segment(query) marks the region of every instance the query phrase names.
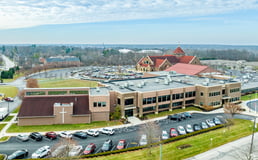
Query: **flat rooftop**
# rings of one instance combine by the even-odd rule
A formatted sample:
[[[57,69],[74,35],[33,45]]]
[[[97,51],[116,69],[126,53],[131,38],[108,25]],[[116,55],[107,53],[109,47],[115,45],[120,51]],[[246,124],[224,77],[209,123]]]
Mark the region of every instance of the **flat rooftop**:
[[[109,95],[109,89],[105,87],[97,87],[95,88],[90,88],[89,93],[89,95],[96,96],[105,96]]]
[[[177,88],[182,88],[194,86],[198,85],[205,86],[216,86],[225,84],[230,83],[234,83],[237,81],[227,80],[219,80],[207,78],[202,78],[195,76],[191,76],[179,74],[167,74],[169,75],[164,75],[156,77],[144,78],[128,80],[121,80],[117,81],[103,82],[109,89],[117,91],[123,93],[127,93],[135,91],[138,92],[149,92],[153,91],[170,89]]]

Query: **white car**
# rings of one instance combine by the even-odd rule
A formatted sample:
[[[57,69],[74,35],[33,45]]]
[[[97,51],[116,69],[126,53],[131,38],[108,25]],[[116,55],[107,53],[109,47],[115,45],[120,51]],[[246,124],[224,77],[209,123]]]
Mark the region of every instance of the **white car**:
[[[32,158],[42,158],[46,156],[50,153],[50,146],[44,146],[38,149],[33,153],[32,154]]]
[[[71,139],[72,138],[72,134],[68,133],[67,131],[62,131],[64,132],[60,132],[59,135],[60,137],[65,138]]]
[[[99,131],[95,129],[90,129],[86,131],[87,134],[91,136],[94,136],[95,137],[99,135]]]
[[[168,139],[169,137],[169,135],[167,131],[163,130],[162,133],[162,140]]]
[[[207,123],[209,127],[211,127],[215,126],[215,124],[211,119],[207,119],[206,122]]]
[[[147,145],[147,135],[145,134],[143,134],[140,139],[139,144],[142,145]]]
[[[115,133],[114,129],[106,127],[107,128],[101,128],[99,131],[100,133],[109,135],[113,135]]]
[[[177,130],[180,135],[182,135],[186,134],[186,131],[184,127],[183,126],[179,126],[178,125]]]
[[[76,145],[72,146],[68,154],[70,156],[76,156],[80,155],[81,151],[82,153],[83,147],[80,145]]]
[[[193,132],[193,129],[191,125],[189,124],[187,124],[185,128],[187,133],[189,133]]]

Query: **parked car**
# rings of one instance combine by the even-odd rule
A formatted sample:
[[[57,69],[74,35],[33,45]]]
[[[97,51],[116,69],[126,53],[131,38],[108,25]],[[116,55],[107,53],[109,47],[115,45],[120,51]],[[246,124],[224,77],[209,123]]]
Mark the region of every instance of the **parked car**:
[[[184,127],[183,126],[179,126],[178,125],[177,130],[180,135],[182,135],[186,134],[186,131]]]
[[[87,137],[87,133],[86,133],[82,131],[78,131],[74,133],[73,132],[73,136],[83,139],[86,139]]]
[[[181,116],[181,120],[186,119],[186,117],[184,113],[179,113],[177,114]]]
[[[178,133],[175,128],[170,128],[170,137],[174,137],[178,136]]]
[[[147,136],[148,135],[145,134],[141,135],[140,142],[139,140],[139,145],[147,145]]]
[[[111,149],[113,145],[113,144],[112,140],[108,139],[103,143],[101,150],[103,151],[103,152],[111,150]]]
[[[84,148],[80,145],[73,145],[70,150],[68,154],[68,156],[76,156],[80,155],[83,149]]]
[[[99,131],[94,129],[90,129],[86,131],[87,134],[91,136],[94,136],[95,137],[99,135]]]
[[[22,159],[27,157],[28,155],[28,150],[26,149],[20,149],[22,150],[18,150],[14,152],[10,155],[9,155],[7,159],[9,160],[16,159]]]
[[[201,130],[201,128],[199,124],[194,124],[193,126],[193,130],[196,131]]]
[[[169,138],[169,135],[166,130],[163,130],[162,133],[161,137],[163,141],[164,140]]]
[[[52,139],[52,140],[57,138],[57,134],[54,132],[48,132],[45,134],[46,138]]]
[[[99,131],[100,133],[109,135],[113,135],[115,133],[114,129],[106,127],[107,128],[101,128]]]
[[[32,154],[32,158],[42,158],[46,156],[50,153],[50,146],[44,146],[38,149],[33,153]]]
[[[14,99],[10,97],[5,97],[4,100],[8,102],[14,102]]]
[[[66,131],[63,131],[59,133],[59,136],[63,138],[66,138],[71,139],[72,138],[72,134],[70,134],[70,133]]]
[[[192,114],[189,112],[183,112],[184,116],[187,118],[192,118]]]
[[[32,132],[29,136],[30,138],[37,141],[41,141],[43,137],[42,136],[39,132]]]
[[[167,115],[169,116],[167,118],[171,120],[181,121],[182,118],[180,114],[175,114],[171,115]]]
[[[66,145],[61,145],[57,147],[51,154],[52,157],[57,157],[61,155],[68,146]]]
[[[83,153],[84,154],[87,155],[85,154],[90,154],[94,152],[96,148],[96,145],[94,143],[90,143],[89,146],[88,144]]]
[[[29,140],[29,136],[25,134],[19,134],[15,137],[18,139],[24,142]]]
[[[213,121],[215,124],[215,125],[219,125],[222,124],[222,123],[219,118],[215,117],[214,116]]]
[[[120,149],[124,149],[126,146],[126,140],[125,139],[121,139],[121,141],[120,139],[116,148],[119,150]]]
[[[207,123],[209,127],[211,127],[215,126],[215,124],[211,119],[207,119],[206,122]]]
[[[209,127],[206,122],[201,122],[201,128],[204,129],[209,128]]]
[[[185,128],[187,133],[189,133],[193,132],[193,129],[191,125],[189,124],[187,124]]]

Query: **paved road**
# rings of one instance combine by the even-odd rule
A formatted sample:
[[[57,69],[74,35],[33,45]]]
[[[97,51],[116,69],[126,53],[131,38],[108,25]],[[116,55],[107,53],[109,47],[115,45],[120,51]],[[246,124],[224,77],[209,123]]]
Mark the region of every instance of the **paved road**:
[[[102,134],[98,137],[92,137],[88,136],[88,138],[84,140],[75,137],[74,139],[76,142],[84,147],[86,147],[87,144],[91,143],[95,143],[97,146],[96,152],[99,152],[101,147],[103,143],[106,139],[112,139],[114,144],[112,149],[114,149],[117,144],[119,139],[124,139],[128,142],[128,146],[132,147],[133,146],[138,145],[138,144],[141,134],[143,134],[142,126],[135,126],[137,127],[132,127],[125,129],[118,129],[116,130],[116,134],[112,136],[102,135]],[[0,144],[0,153],[6,154],[8,155],[17,150],[23,148],[25,148],[29,150],[29,157],[31,157],[31,154],[37,149],[45,145],[49,145],[53,147],[58,143],[60,138],[57,139],[52,141],[46,138],[43,139],[43,141],[39,142],[34,141],[30,139],[28,142],[22,142],[18,140],[14,137],[12,137],[9,141],[1,143]],[[179,122],[170,120],[164,119],[157,121],[157,123],[159,126],[161,130],[165,130],[169,132],[170,127],[171,128],[175,128],[180,125],[186,126],[184,125],[189,124],[193,125],[194,123],[199,123],[209,118],[214,118],[212,117],[218,116],[222,118],[223,114],[219,113],[211,114],[206,114],[194,113],[192,118],[187,119]]]
[[[4,67],[0,68],[4,70],[9,70],[9,68],[11,68],[15,66],[15,63],[9,59],[9,58],[4,55],[1,55],[4,62]]]

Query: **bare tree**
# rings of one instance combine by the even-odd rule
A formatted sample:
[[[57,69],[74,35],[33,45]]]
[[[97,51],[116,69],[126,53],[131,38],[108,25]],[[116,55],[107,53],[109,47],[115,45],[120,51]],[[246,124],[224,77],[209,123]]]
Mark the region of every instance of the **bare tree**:
[[[223,109],[225,114],[226,114],[228,123],[228,128],[229,126],[229,125],[233,124],[233,121],[232,120],[234,115],[241,112],[240,108],[242,107],[233,103],[227,103],[225,104]]]
[[[147,138],[147,146],[148,150],[147,151],[147,156],[145,156],[149,159],[156,159],[155,157],[152,153],[153,144],[159,141],[160,141],[161,131],[159,125],[155,122],[152,121],[150,122],[145,123],[140,132],[141,132],[141,135],[145,134]]]
[[[22,91],[19,91],[18,96],[21,100],[23,100],[25,95],[25,91],[24,90],[20,90]]]
[[[56,158],[54,159],[70,160],[75,159],[75,157],[69,157],[69,153],[74,145],[77,145],[77,142],[72,139],[66,138],[60,138],[62,139],[51,148],[51,156],[54,157]]]
[[[37,79],[28,79],[26,85],[27,88],[39,88],[38,82]]]

